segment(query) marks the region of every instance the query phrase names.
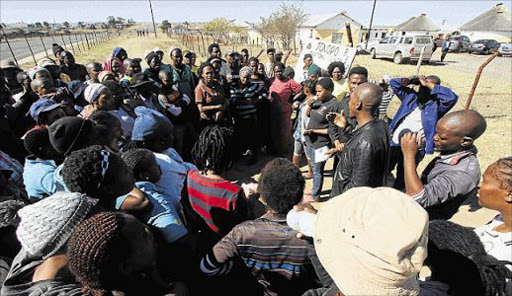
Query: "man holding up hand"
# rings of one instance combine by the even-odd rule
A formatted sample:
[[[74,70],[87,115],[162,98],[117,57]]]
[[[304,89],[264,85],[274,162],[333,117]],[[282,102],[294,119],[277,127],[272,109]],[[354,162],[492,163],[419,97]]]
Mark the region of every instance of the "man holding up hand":
[[[393,187],[400,190],[404,189],[405,186],[404,181],[403,156],[399,146],[401,137],[405,134],[411,132],[418,133],[419,151],[416,155],[416,164],[419,163],[425,154],[432,154],[434,151],[434,140],[435,128],[438,121],[443,116],[457,103],[458,96],[450,89],[441,85],[440,77],[431,75],[426,77],[422,76],[419,77],[401,78],[392,79],[389,84],[395,95],[401,100],[401,104],[398,110],[389,126],[388,131],[391,136],[391,153],[389,170],[390,172],[397,165],[396,179]],[[411,84],[415,88],[409,88]]]

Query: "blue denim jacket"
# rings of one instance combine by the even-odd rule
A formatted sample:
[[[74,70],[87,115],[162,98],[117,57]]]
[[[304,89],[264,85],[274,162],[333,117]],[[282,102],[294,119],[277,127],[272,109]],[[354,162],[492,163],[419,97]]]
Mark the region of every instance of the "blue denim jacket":
[[[432,95],[436,95],[437,98],[426,103],[424,107],[421,110],[421,119],[426,141],[425,149],[426,154],[432,154],[434,151],[434,142],[433,138],[436,131],[435,129],[438,119],[445,115],[456,103],[459,97],[450,89],[436,84],[434,88],[431,92]],[[402,78],[397,78],[390,81],[390,86],[394,93],[401,100],[401,104],[388,128],[389,133],[392,134],[400,122],[418,106],[417,95],[411,88],[402,86],[401,83]],[[391,141],[391,146],[397,146],[397,144]]]

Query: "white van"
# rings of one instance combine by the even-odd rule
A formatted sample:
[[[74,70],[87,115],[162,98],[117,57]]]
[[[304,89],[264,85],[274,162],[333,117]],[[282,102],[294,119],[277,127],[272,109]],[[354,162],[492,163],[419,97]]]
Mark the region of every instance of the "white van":
[[[429,63],[432,54],[434,43],[431,36],[425,35],[418,35],[416,36],[390,36],[369,44],[370,50],[370,54],[373,59],[378,58],[392,58],[395,64],[399,64],[410,61],[417,61],[420,56],[421,49],[425,46],[425,50],[422,62]]]

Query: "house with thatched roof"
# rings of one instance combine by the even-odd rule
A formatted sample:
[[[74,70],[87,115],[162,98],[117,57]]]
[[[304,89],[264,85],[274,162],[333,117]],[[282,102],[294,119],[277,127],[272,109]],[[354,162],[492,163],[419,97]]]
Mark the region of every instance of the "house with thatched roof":
[[[507,42],[512,40],[512,21],[511,14],[503,4],[500,3],[461,26],[460,30],[463,35],[466,35],[473,41],[480,39],[494,39],[500,42]]]
[[[427,15],[424,13],[416,17],[412,17],[400,24],[396,26],[393,30],[395,35],[433,35],[442,29],[432,21]]]

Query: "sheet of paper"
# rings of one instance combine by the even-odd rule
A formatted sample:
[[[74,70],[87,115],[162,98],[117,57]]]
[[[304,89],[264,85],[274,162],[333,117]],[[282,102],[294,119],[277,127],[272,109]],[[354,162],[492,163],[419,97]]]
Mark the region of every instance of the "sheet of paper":
[[[315,149],[314,156],[315,163],[318,163],[326,161],[329,157],[330,156],[325,153],[329,150],[328,146],[325,146],[317,149]]]

